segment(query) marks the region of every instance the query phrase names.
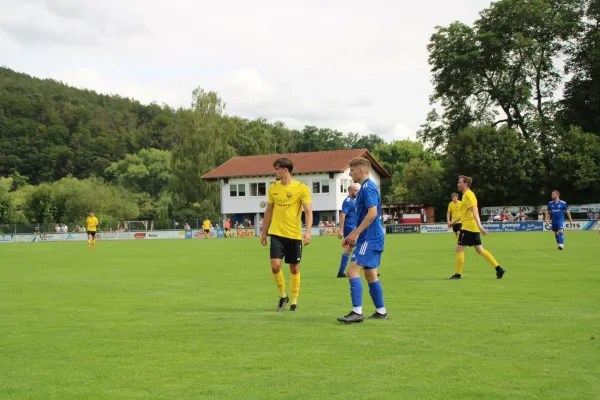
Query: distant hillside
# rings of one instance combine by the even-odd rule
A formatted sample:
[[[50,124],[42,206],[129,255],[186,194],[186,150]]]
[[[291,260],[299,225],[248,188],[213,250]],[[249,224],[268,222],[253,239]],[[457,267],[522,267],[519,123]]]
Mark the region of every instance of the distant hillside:
[[[172,149],[176,128],[176,111],[156,104],[144,105],[137,101],[125,98],[100,94],[93,91],[77,89],[51,79],[43,80],[5,68],[0,68],[0,159],[0,176],[6,176],[16,171],[29,178],[31,184],[57,180],[70,174],[78,178],[100,175],[110,163],[121,159],[128,153],[134,153],[143,148]]]

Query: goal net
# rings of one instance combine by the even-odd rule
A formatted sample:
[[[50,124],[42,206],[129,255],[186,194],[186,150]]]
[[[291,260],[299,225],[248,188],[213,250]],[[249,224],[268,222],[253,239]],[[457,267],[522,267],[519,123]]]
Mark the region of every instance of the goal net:
[[[121,227],[131,232],[140,231],[150,231],[154,230],[154,225],[152,220],[148,220],[150,221],[123,221],[123,223]]]

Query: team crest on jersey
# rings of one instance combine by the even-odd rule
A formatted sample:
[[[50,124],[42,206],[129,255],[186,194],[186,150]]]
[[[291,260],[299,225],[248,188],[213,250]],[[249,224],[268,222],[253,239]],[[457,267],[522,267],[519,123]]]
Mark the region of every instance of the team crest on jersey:
[[[292,197],[292,193],[288,192],[286,194],[287,198],[291,198]]]

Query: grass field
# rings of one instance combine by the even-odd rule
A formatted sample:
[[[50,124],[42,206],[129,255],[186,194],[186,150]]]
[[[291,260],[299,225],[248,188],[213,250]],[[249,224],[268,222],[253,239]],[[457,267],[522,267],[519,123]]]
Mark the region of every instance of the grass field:
[[[343,326],[335,320],[350,311],[348,280],[335,278],[341,252],[339,239],[319,236],[304,251],[301,294],[297,313],[276,313],[277,293],[269,268],[268,251],[256,239],[99,242],[92,251],[83,242],[4,244],[0,248],[0,399],[351,399],[599,399],[600,391],[600,239],[595,232],[567,232],[565,252],[559,252],[550,233],[497,233],[483,239],[485,244],[507,270],[504,280],[496,280],[494,270],[472,250],[467,252],[463,281],[445,281],[454,271],[454,247],[451,235],[388,235],[380,276],[390,320]],[[373,305],[365,289],[365,313],[373,313]]]

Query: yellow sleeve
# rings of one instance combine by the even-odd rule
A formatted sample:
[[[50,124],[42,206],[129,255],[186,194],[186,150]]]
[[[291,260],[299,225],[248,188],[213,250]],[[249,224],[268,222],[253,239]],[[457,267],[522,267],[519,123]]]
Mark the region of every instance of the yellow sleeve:
[[[474,202],[473,194],[471,193],[469,193],[462,201],[466,204],[466,208],[469,209],[473,206],[475,205]]]
[[[307,185],[303,184],[302,187],[302,191],[301,200],[302,204],[307,204],[312,202],[310,192]]]
[[[274,184],[271,184],[268,189],[268,202],[269,204],[273,204],[274,202],[274,200],[272,192]]]
[[[451,212],[452,210],[451,209],[452,203],[451,201],[448,205],[448,207],[447,212]]]

